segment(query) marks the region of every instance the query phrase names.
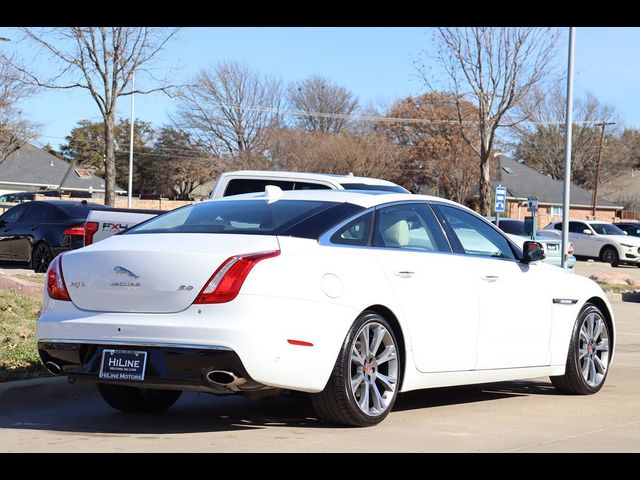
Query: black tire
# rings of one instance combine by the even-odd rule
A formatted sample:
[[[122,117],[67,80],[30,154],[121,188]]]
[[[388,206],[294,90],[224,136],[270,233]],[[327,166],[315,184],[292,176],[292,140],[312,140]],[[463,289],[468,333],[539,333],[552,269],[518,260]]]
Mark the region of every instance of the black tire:
[[[319,417],[328,422],[343,425],[363,427],[376,425],[382,421],[389,413],[393,407],[400,387],[400,379],[402,368],[398,341],[391,325],[387,320],[375,312],[365,311],[356,320],[349,331],[344,341],[332,372],[327,384],[322,392],[311,395],[312,404]],[[375,330],[381,325],[389,335],[383,338],[389,342],[385,348],[382,342],[376,351],[376,358],[383,359],[382,355],[392,342],[394,354],[392,358],[378,364],[373,359],[368,362],[363,356],[362,367],[358,367],[352,363],[352,349],[361,344],[361,331],[368,325]],[[378,398],[385,401],[386,405],[382,412],[371,415],[363,411],[358,404],[356,396],[360,394],[360,399],[369,411],[369,404],[373,403],[371,410],[376,409],[374,397],[365,400],[362,393],[365,389],[373,395],[381,390],[385,392]],[[351,379],[353,374],[358,375],[362,374],[364,380],[360,382],[362,388],[356,393],[352,390]],[[394,387],[393,391],[385,390],[385,385],[378,376],[384,374],[387,379],[395,376],[393,383]]]
[[[616,248],[610,245],[606,245],[601,251],[600,256],[600,260],[605,263],[609,263],[613,267],[619,267],[619,255]]]
[[[173,405],[181,395],[182,391],[178,390],[166,390],[142,388],[124,386],[98,383],[98,389],[106,403],[115,409],[124,412],[149,413],[164,411]]]
[[[554,376],[550,377],[552,383],[557,390],[565,394],[580,395],[587,395],[597,393],[604,385],[609,368],[610,352],[608,348],[610,338],[609,333],[610,327],[600,309],[593,304],[587,303],[581,310],[577,318],[572,333],[567,358],[565,374],[561,376]],[[595,340],[605,338],[607,343],[606,358],[606,369],[603,376],[597,385],[590,385],[585,378],[582,372],[581,366],[580,351],[581,339],[580,332],[583,325],[591,314],[595,314],[602,321],[604,326],[601,334]],[[598,355],[597,350],[588,347],[588,356],[593,349],[593,355]],[[601,351],[600,358],[605,354]],[[586,346],[591,344],[582,342]]]
[[[34,248],[32,252],[31,259],[31,268],[37,273],[45,273],[54,257],[48,245],[43,242],[39,242]]]

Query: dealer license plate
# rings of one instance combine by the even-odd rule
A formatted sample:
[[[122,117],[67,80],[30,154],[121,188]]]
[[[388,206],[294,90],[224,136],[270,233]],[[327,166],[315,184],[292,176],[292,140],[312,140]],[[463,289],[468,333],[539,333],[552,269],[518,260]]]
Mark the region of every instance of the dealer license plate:
[[[557,251],[558,249],[558,245],[556,244],[548,244],[548,249],[550,250]]]
[[[146,367],[147,352],[141,351],[104,349],[102,357],[99,375],[100,379],[114,380],[143,381]]]

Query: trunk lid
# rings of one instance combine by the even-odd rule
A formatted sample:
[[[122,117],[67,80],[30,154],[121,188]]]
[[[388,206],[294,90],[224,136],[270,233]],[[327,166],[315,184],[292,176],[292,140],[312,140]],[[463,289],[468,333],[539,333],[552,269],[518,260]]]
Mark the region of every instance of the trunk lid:
[[[279,249],[277,237],[260,235],[216,234],[171,234],[144,234],[115,236],[93,245],[64,254],[62,258],[62,269],[66,285],[72,301],[79,309],[104,312],[173,313],[188,308],[214,272],[225,260],[231,256]]]

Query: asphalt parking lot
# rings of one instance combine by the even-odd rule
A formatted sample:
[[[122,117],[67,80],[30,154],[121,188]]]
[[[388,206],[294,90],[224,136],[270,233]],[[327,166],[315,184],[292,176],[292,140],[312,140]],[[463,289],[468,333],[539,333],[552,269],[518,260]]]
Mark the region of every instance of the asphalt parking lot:
[[[60,378],[0,385],[0,452],[151,452],[170,451],[195,452],[547,452],[640,452],[640,303],[614,303],[618,333],[617,353],[605,387],[595,396],[582,397],[557,395],[547,377],[534,380],[418,391],[401,395],[394,410],[381,425],[366,429],[331,427],[316,420],[306,398],[292,395],[250,401],[242,397],[219,397],[194,393],[185,394],[167,413],[137,416],[118,413],[104,404],[92,384],[71,384]]]

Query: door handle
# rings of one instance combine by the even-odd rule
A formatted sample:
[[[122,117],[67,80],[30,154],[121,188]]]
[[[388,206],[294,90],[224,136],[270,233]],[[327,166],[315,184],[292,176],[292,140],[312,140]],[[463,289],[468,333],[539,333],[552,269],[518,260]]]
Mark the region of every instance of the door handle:
[[[499,278],[499,276],[491,275],[486,275],[481,277],[482,279],[483,280],[491,283],[497,281]]]
[[[415,272],[411,271],[395,271],[394,274],[399,277],[404,278],[409,278],[414,276],[415,274]]]

